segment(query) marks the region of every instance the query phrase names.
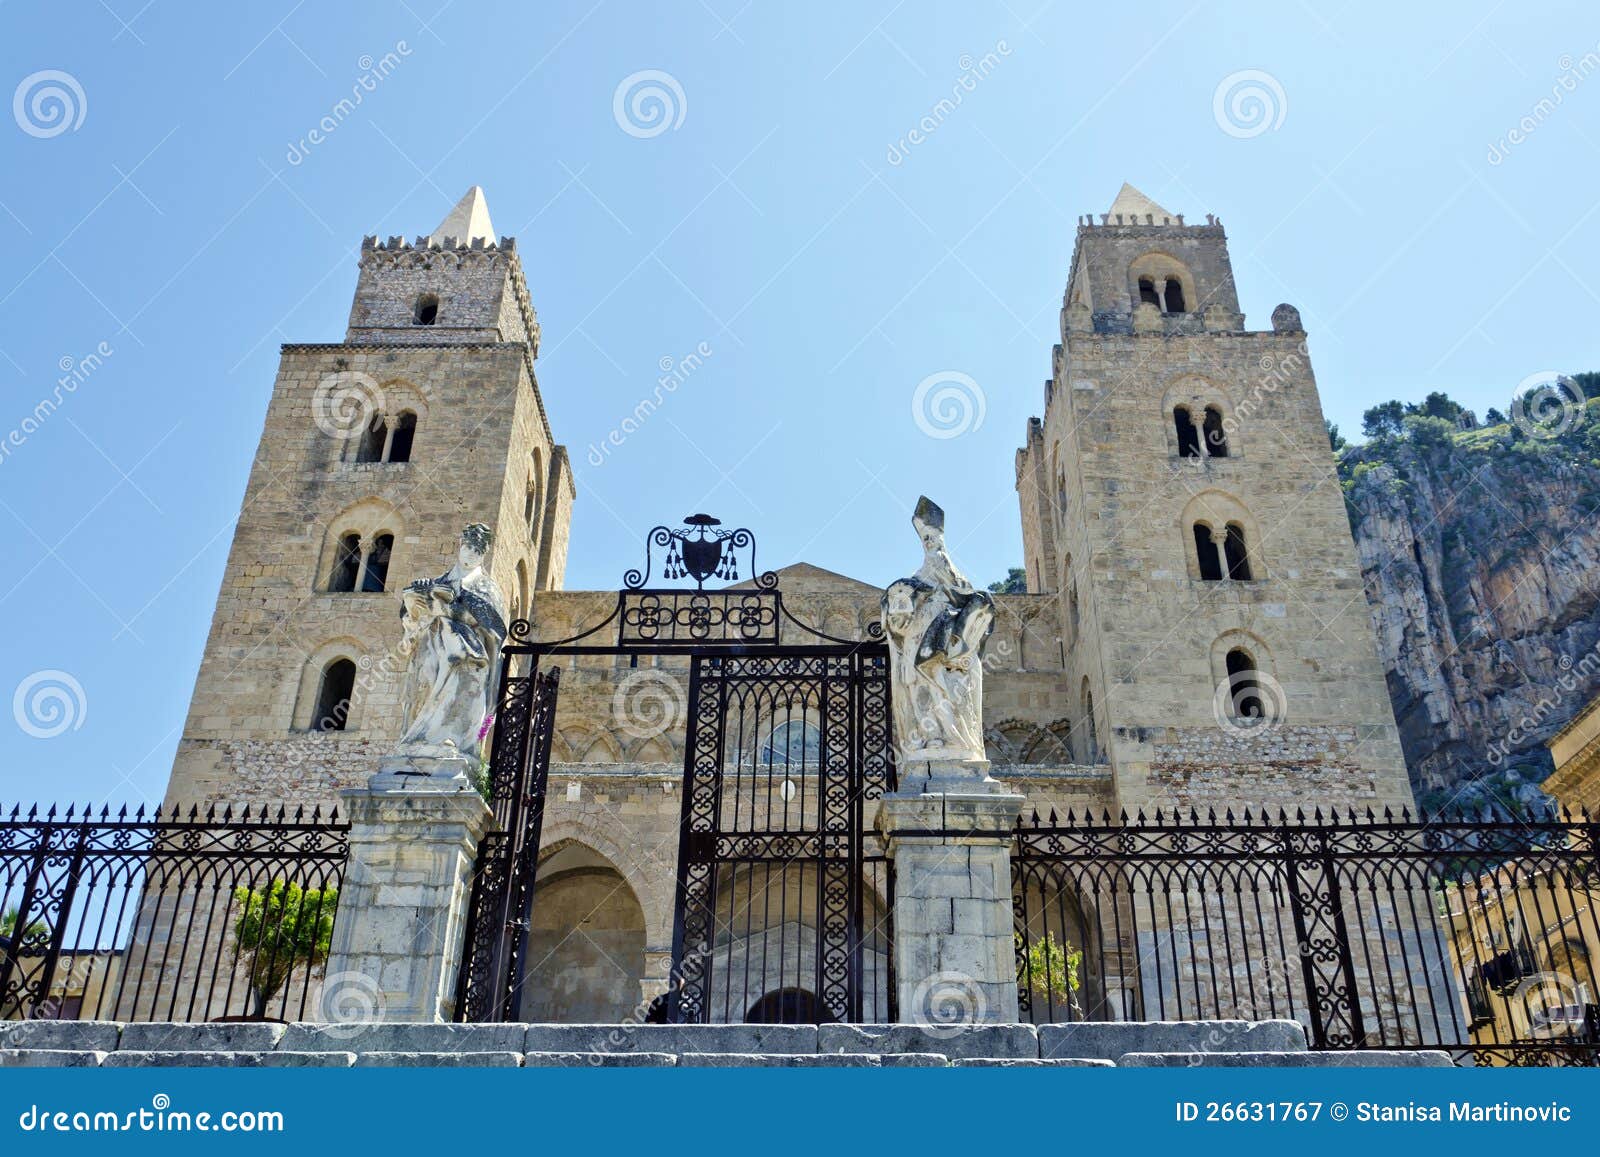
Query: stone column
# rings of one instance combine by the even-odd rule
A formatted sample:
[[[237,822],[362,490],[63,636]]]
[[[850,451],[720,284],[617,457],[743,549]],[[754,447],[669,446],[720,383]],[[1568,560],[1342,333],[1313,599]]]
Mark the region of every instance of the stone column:
[[[416,778],[407,787],[386,787],[380,775],[370,787],[342,792],[351,821],[350,854],[336,918],[322,1004],[324,1020],[348,1019],[346,1008],[356,1008],[361,1019],[435,1023],[453,1020],[456,988],[477,848],[493,816],[472,787]]]
[[[884,796],[876,820],[886,839],[896,875],[893,914],[894,956],[900,1022],[942,1026],[966,1023],[1014,1023],[1019,1019],[1011,877],[1009,857],[1013,830],[1025,800],[986,776],[987,762],[961,761],[959,769],[936,764],[910,769],[910,791]]]

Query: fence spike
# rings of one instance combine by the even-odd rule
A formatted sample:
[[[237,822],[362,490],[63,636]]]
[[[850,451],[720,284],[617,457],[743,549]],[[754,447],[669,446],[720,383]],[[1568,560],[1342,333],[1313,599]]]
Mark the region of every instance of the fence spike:
[[[1057,814],[1053,806],[1050,811],[1048,821],[1051,827],[1057,826],[1058,822]],[[1038,813],[1035,809],[1035,822],[1038,823]]]
[[[1214,826],[1216,823],[1216,816],[1214,808],[1208,808],[1207,819],[1208,824]]]
[[[1230,826],[1234,824],[1235,820],[1230,806],[1225,812],[1225,822]]]
[[[1296,814],[1296,822],[1303,824],[1305,821],[1305,817],[1302,808],[1297,807]]]
[[[1125,808],[1120,809],[1120,821],[1123,826],[1127,826],[1129,819]]]

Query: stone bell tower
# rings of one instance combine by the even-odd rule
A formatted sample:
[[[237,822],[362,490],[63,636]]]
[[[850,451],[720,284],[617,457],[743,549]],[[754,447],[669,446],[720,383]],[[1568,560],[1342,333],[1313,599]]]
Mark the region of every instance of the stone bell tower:
[[[1016,465],[1029,590],[1060,599],[1076,762],[1111,764],[1117,801],[1125,809],[1305,807],[1409,805],[1411,795],[1299,314],[1288,304],[1274,310],[1269,331],[1245,328],[1223,228],[1216,218],[1192,224],[1125,184],[1106,214],[1080,219],[1042,418],[1030,419]]]
[[[562,587],[574,484],[565,447],[555,442],[534,375],[540,332],[514,238],[495,238],[482,190],[474,186],[428,236],[364,240],[347,332],[342,343],[285,344],[167,795],[168,801],[332,800],[339,789],[363,784],[400,733],[398,692],[404,672],[396,591],[408,581],[449,569],[463,525],[483,521],[495,530],[490,567],[515,617],[526,613],[534,592]]]

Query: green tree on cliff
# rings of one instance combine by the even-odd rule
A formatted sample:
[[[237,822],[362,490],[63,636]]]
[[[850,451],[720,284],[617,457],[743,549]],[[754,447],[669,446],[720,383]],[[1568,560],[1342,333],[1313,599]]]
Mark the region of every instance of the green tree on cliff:
[[[989,592],[1004,594],[1021,594],[1027,592],[1027,578],[1024,568],[1016,567],[1010,567],[1004,579],[989,584],[988,588]]]

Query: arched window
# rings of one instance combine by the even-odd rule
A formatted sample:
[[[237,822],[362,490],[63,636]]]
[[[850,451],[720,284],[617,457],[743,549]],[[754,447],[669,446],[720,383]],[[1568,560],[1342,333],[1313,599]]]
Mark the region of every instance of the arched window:
[[[1207,451],[1211,457],[1228,458],[1228,448],[1221,410],[1215,406],[1206,406],[1204,412],[1204,432]]]
[[[1200,443],[1200,435],[1194,424],[1190,410],[1184,406],[1176,406],[1172,412],[1178,441],[1178,452],[1180,457],[1197,457],[1201,456]]]
[[[385,590],[395,536],[386,533],[376,536],[366,557],[361,582],[361,591],[371,593],[381,593]]]
[[[361,543],[359,534],[347,534],[340,539],[333,569],[330,575],[327,589],[331,592],[350,592],[355,590],[361,562]]]
[[[525,560],[519,560],[516,566],[516,604],[514,608],[513,619],[528,617],[531,609],[531,603],[528,566]]]
[[[1088,678],[1084,677],[1082,684],[1082,698],[1083,724],[1079,732],[1083,740],[1083,748],[1084,762],[1088,764],[1098,763],[1100,755],[1093,697]]]
[[[1180,314],[1186,312],[1183,289],[1181,283],[1175,278],[1168,278],[1165,283],[1164,295],[1166,312],[1173,314]]]
[[[1238,718],[1261,718],[1264,714],[1264,702],[1257,677],[1257,669],[1253,658],[1243,648],[1234,648],[1228,652],[1225,659],[1231,711]]]
[[[436,294],[424,294],[417,299],[413,320],[415,325],[430,326],[436,323],[439,306],[439,300]]]
[[[407,410],[400,413],[391,427],[385,415],[376,415],[362,433],[357,446],[355,460],[360,463],[405,463],[411,460],[418,420],[415,412]]]
[[[1078,639],[1080,626],[1080,615],[1079,600],[1075,578],[1070,585],[1068,603],[1069,645],[1076,645]]]
[[[1150,277],[1139,277],[1137,283],[1140,303],[1154,305],[1160,307],[1161,301],[1156,290],[1154,279]]]
[[[409,410],[399,414],[384,460],[394,463],[410,462],[417,423],[417,415]]]
[[[330,662],[323,670],[319,681],[315,709],[312,716],[311,729],[318,731],[344,731],[349,718],[356,672],[356,665],[349,658],[339,658]]]
[[[543,494],[544,472],[542,456],[539,450],[535,449],[532,454],[525,498],[524,523],[528,530],[529,541],[537,548],[543,517]]]
[[[374,416],[363,432],[357,451],[356,462],[373,463],[383,461],[388,438],[388,425],[383,415],[379,414]]]
[[[1219,581],[1225,576],[1217,545],[1214,540],[1211,526],[1203,522],[1196,522],[1192,528],[1199,569],[1200,578],[1204,581]]]
[[[1227,524],[1224,542],[1224,553],[1228,579],[1248,581],[1252,578],[1249,561],[1244,529],[1238,522],[1231,522]]]

